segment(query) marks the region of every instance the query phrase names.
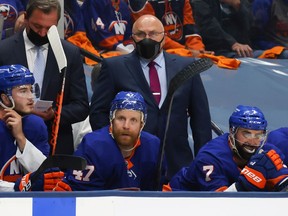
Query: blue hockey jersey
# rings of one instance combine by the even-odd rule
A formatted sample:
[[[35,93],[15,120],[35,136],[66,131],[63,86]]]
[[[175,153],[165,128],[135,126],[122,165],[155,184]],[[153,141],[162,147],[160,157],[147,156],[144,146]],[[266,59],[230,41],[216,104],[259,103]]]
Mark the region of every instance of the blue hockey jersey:
[[[85,30],[83,18],[80,7],[77,1],[75,0],[64,0],[64,19],[65,39],[66,39],[73,35],[78,31],[83,32],[85,32]]]
[[[228,133],[227,133],[210,141],[201,148],[196,157],[189,167],[182,168],[171,180],[169,184],[172,190],[178,190],[201,191],[215,191],[220,188],[224,187],[228,187],[232,184],[237,181],[241,170],[237,166],[233,159],[233,153],[230,148],[228,142]]]
[[[108,126],[85,135],[75,154],[77,156],[84,157],[87,161],[86,170],[82,171],[73,170],[66,173],[66,177],[63,181],[69,184],[73,191],[105,190],[114,189],[135,187],[141,190],[155,190],[155,186],[157,177],[157,165],[159,154],[160,144],[160,140],[155,136],[143,131],[141,133],[139,145],[135,148],[130,157],[124,159],[118,146],[109,133],[109,128]]]
[[[0,164],[1,170],[0,175],[0,179],[13,182],[17,180],[21,176],[22,176],[24,171],[21,166],[15,155],[17,148],[15,141],[15,139],[12,135],[10,129],[6,125],[4,121],[0,120],[0,135],[1,139],[0,146]],[[22,118],[22,125],[23,131],[27,140],[28,140],[38,149],[46,156],[48,156],[50,151],[50,147],[48,141],[48,135],[47,128],[42,118],[32,114],[26,116]]]
[[[25,10],[24,6],[20,0],[0,0],[0,15],[2,15],[4,19],[4,24],[2,34],[2,39],[4,39],[13,34],[14,34],[14,26],[17,19],[19,15],[19,12],[24,12]]]
[[[267,141],[267,142],[272,144],[279,148],[284,155],[285,157],[283,161],[285,165],[286,164],[288,167],[288,127],[282,127],[277,129],[276,129],[272,131],[268,134]]]
[[[127,4],[124,0],[119,0],[117,4],[113,5],[111,0],[85,0],[81,8],[84,20],[87,36],[92,43],[95,48],[99,48],[105,50],[111,51],[116,49],[117,45],[130,41],[130,37],[132,34],[132,25],[131,14]]]
[[[174,191],[178,190],[197,191],[223,191],[234,183],[237,182],[242,168],[238,167],[236,163],[233,159],[233,153],[229,145],[228,140],[228,132],[210,141],[201,148],[196,157],[189,167],[185,167],[180,170],[175,176],[173,176],[169,183],[170,188]],[[285,153],[281,151],[282,149],[277,146],[273,145],[269,143],[265,143],[262,149],[267,150],[274,149],[281,157],[283,160],[286,156]]]

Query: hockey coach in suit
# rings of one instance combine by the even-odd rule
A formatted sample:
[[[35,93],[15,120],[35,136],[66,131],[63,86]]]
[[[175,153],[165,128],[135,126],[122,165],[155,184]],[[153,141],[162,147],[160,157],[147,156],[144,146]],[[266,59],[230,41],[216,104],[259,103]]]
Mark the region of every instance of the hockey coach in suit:
[[[37,82],[37,77],[39,78],[38,82],[41,90],[41,99],[53,101],[53,108],[48,109],[46,112],[38,113],[45,121],[47,125],[49,134],[51,137],[51,130],[55,113],[57,93],[61,90],[62,82],[62,75],[59,71],[55,56],[52,50],[47,37],[47,32],[52,25],[57,25],[60,18],[61,7],[58,0],[30,0],[27,5],[25,17],[26,27],[23,31],[1,41],[0,46],[0,65],[15,64],[20,64],[30,69],[33,73]],[[78,48],[66,41],[61,40],[67,61],[66,78],[60,124],[56,150],[55,153],[60,154],[74,154],[72,129],[71,124],[84,120],[89,115],[89,104],[82,59]],[[36,47],[41,48],[45,58],[46,65],[41,76],[39,67],[34,67],[34,62],[36,58]]]
[[[143,95],[148,109],[148,118],[144,130],[156,135],[163,141],[169,104],[166,99],[170,80],[183,68],[194,61],[196,59],[183,57],[167,53],[162,49],[165,42],[165,37],[164,28],[160,20],[151,15],[143,15],[133,24],[132,35],[135,47],[135,50],[130,54],[104,59],[99,76],[95,84],[90,109],[90,122],[93,130],[101,128],[109,123],[109,111],[110,103],[116,94],[120,91],[136,91]],[[190,117],[190,126],[192,130],[194,143],[194,152],[197,153],[200,147],[212,138],[210,111],[207,96],[200,76],[196,75],[177,90],[175,93],[167,136],[165,147],[165,153],[168,167],[167,180],[182,167],[189,165],[193,158],[193,154],[189,146],[188,139],[188,117]],[[160,90],[153,95],[151,90],[150,83],[151,83],[149,73],[151,69],[149,63],[153,60],[155,62],[154,68],[157,72],[160,85]],[[154,96],[160,98],[160,103],[157,102]]]

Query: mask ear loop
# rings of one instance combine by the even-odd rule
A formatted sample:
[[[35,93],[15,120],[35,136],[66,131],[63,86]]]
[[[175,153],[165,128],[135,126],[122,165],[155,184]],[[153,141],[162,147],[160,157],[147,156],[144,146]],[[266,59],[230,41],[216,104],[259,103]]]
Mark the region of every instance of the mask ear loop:
[[[12,107],[7,107],[4,103],[3,105],[2,101],[0,101],[0,105],[5,109],[14,109],[15,107],[15,103],[12,97],[13,96],[8,96],[8,97],[10,100],[12,104]]]

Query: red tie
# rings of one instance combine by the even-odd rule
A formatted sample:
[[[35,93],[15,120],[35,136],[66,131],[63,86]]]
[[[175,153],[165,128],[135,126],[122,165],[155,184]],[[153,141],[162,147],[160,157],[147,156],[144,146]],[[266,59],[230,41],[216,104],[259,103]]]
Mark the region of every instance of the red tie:
[[[156,68],[155,67],[156,62],[152,61],[148,64],[149,68],[149,72],[150,86],[151,91],[157,103],[158,104],[159,104],[161,97],[161,91],[159,79]]]

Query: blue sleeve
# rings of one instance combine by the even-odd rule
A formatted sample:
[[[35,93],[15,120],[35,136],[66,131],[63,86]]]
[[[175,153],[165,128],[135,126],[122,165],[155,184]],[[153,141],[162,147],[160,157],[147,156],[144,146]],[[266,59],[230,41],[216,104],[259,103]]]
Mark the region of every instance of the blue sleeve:
[[[274,145],[278,148],[280,149],[283,154],[282,158],[285,165],[286,164],[288,167],[288,144],[287,146],[288,138],[288,128],[280,128],[273,131],[272,131],[268,134],[267,143],[270,143]],[[266,144],[264,146],[266,149]]]
[[[127,173],[126,165],[121,154],[120,154],[118,149],[112,147],[113,146],[106,142],[98,143],[102,141],[94,137],[100,137],[93,132],[88,134],[87,134],[79,145],[77,150],[75,153],[76,156],[80,156],[86,159],[87,163],[86,169],[82,171],[70,170],[66,172],[66,178],[64,182],[68,183],[73,191],[83,191],[100,190],[121,188],[125,179],[125,175],[123,175]]]
[[[204,154],[201,156],[198,155],[190,165],[189,167],[182,168],[171,180],[169,183],[173,191],[177,190],[200,191],[215,191],[223,187],[228,187],[235,181],[230,179],[234,172],[231,167],[231,174],[227,176],[227,171],[223,164],[226,160],[219,160],[213,157],[208,154]],[[227,163],[226,166],[230,166]],[[238,172],[235,176],[237,176]]]
[[[67,38],[71,36],[78,31],[84,32],[86,31],[84,26],[83,17],[81,11],[81,9],[77,1],[75,0],[65,0],[64,2],[64,6],[65,12],[64,10],[65,16],[65,38]]]
[[[176,173],[171,179],[169,183],[170,186],[173,191],[191,191],[195,190],[195,187],[196,185],[193,186],[194,182],[193,183],[192,172],[191,167],[184,167]]]
[[[252,8],[254,21],[253,26],[255,29],[253,37],[255,38],[253,41],[256,47],[263,50],[269,49],[277,45],[273,42],[265,40],[265,29],[268,23],[271,18],[271,12],[272,0],[254,0],[253,3]]]
[[[94,47],[107,50],[115,50],[118,44],[124,42],[122,41],[128,40],[131,35],[131,17],[129,9],[127,4],[121,0],[119,8],[116,12],[110,1],[96,0],[86,0],[81,7],[87,35]]]
[[[22,121],[23,127],[23,131],[27,139],[38,149],[46,156],[48,156],[50,152],[50,146],[48,142],[48,132],[47,127],[42,118],[39,117],[34,115],[28,115],[30,116],[23,117]]]

